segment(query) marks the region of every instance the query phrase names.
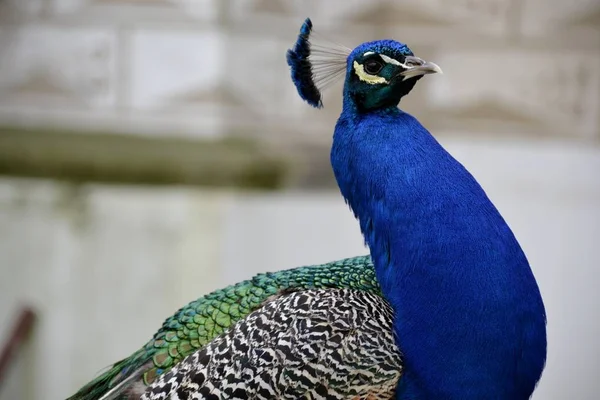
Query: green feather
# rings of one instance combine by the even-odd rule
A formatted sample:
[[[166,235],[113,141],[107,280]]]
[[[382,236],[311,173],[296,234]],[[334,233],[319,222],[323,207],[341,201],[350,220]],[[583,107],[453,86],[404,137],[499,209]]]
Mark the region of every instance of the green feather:
[[[134,384],[149,385],[160,375],[231,327],[235,323],[260,307],[269,297],[285,292],[316,288],[352,288],[380,294],[380,289],[375,277],[372,261],[369,256],[361,256],[319,265],[301,267],[272,273],[265,273],[257,275],[253,278],[208,294],[186,305],[165,321],[160,329],[148,343],[129,357],[114,364],[110,369],[87,384],[68,400],[98,400],[108,392],[114,389],[116,393],[108,398],[125,399],[128,389]],[[123,386],[115,390],[119,383]]]

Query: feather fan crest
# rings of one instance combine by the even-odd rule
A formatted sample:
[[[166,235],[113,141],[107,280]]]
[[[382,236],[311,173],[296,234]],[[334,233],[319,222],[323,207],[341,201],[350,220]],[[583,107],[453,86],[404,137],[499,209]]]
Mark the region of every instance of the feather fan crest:
[[[317,34],[318,41],[314,39],[315,35],[310,18],[307,18],[301,28],[298,37],[293,49],[287,51],[287,62],[290,67],[292,79],[301,98],[314,107],[323,108],[322,91],[345,75],[347,59],[352,50],[340,44],[328,40]]]

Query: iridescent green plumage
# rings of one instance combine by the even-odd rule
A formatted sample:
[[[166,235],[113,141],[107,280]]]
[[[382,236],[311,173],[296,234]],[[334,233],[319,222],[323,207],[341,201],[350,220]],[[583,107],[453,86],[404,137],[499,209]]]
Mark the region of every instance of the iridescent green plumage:
[[[373,265],[369,256],[361,256],[319,265],[301,267],[277,272],[260,274],[250,279],[211,293],[192,302],[182,308],[164,322],[161,328],[145,346],[127,358],[118,362],[109,370],[86,385],[67,400],[97,400],[127,379],[126,386],[137,385],[147,385],[155,380],[157,376],[167,371],[184,358],[205,345],[263,304],[269,297],[287,292],[308,289],[335,288],[359,289],[380,295],[380,289],[375,277]],[[120,390],[115,399],[126,398]]]

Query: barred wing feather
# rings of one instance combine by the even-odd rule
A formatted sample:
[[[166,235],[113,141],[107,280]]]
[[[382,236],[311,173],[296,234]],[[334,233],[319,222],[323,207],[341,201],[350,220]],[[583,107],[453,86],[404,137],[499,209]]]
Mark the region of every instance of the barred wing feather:
[[[367,399],[388,399],[392,397],[402,371],[400,354],[395,342],[392,329],[393,314],[389,305],[382,297],[368,292],[349,289],[323,289],[298,291],[274,297],[206,346],[187,357],[168,372],[160,376],[140,399],[146,400],[255,399]]]

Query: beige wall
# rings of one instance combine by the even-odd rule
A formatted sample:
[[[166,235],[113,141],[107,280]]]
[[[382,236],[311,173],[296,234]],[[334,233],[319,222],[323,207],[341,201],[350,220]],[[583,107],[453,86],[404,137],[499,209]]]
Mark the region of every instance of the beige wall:
[[[451,130],[477,135],[493,133],[511,136],[559,136],[593,142],[599,140],[600,96],[600,4],[595,0],[478,0],[334,1],[228,0],[6,0],[0,3],[0,123],[73,125],[88,128],[104,127],[158,135],[211,136],[233,131],[296,140],[327,141],[340,106],[338,86],[326,92],[324,111],[319,112],[302,103],[291,84],[284,51],[292,45],[303,18],[311,16],[318,31],[350,47],[370,39],[391,37],[408,43],[417,54],[440,63],[446,75],[427,78],[406,101],[406,106],[438,134]]]
[[[4,331],[19,303],[27,302],[37,309],[41,319],[29,353],[10,380],[12,387],[0,393],[0,399],[63,399],[103,367],[139,348],[171,313],[185,303],[209,291],[265,271],[270,271],[366,253],[355,221],[337,193],[241,193],[186,189],[164,189],[137,187],[85,186],[77,188],[50,182],[3,179],[0,183],[0,324]],[[600,151],[563,144],[501,144],[485,141],[446,140],[447,147],[473,171],[507,219],[525,249],[539,281],[547,305],[549,320],[549,351],[548,366],[536,399],[595,399],[599,387],[596,377],[600,359],[598,305],[600,252],[596,243],[600,234],[600,185],[595,171],[600,171]]]

